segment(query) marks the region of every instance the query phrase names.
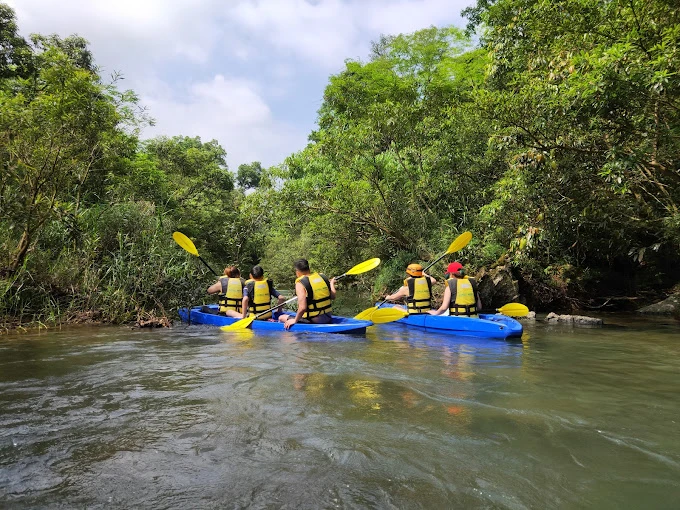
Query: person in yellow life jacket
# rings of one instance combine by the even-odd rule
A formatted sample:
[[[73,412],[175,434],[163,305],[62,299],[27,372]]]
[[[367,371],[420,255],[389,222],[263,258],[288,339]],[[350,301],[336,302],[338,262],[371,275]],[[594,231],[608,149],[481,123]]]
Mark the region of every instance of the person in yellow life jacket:
[[[386,301],[396,301],[406,298],[406,308],[410,314],[418,314],[427,313],[431,310],[432,292],[432,285],[437,283],[436,279],[429,275],[423,272],[423,268],[420,264],[414,263],[407,266],[406,271],[408,278],[404,279],[404,284],[398,291],[393,294],[385,296]]]
[[[239,269],[235,266],[228,266],[224,271],[224,276],[219,277],[219,280],[207,289],[208,294],[219,294],[219,314],[237,318],[242,318],[242,302],[244,291],[245,280],[241,278]]]
[[[477,283],[475,278],[471,278],[465,275],[465,270],[460,262],[454,262],[449,264],[447,271],[448,279],[443,298],[442,304],[439,309],[431,311],[430,314],[435,315],[439,315],[448,310],[450,315],[476,317],[482,307],[482,305],[477,288]]]
[[[242,300],[242,318],[246,318],[250,312],[255,315],[271,308],[271,301],[272,297],[277,298],[279,306],[286,300],[275,288],[272,281],[264,278],[264,272],[261,266],[257,265],[251,268],[250,275],[250,279],[246,282]],[[270,312],[257,318],[261,320],[267,320],[272,317],[272,313]]]
[[[332,321],[331,313],[332,309],[331,304],[336,295],[335,278],[329,280],[323,273],[310,273],[309,262],[305,259],[300,259],[295,262],[294,267],[296,276],[295,287],[298,305],[297,314],[284,314],[279,317],[279,321],[284,323],[285,330],[298,322],[325,324]]]

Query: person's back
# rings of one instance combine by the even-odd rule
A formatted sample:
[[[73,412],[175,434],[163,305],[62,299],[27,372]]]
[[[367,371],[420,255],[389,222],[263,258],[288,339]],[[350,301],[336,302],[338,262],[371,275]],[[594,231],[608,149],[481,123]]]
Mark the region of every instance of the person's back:
[[[431,313],[437,316],[448,309],[450,315],[457,316],[461,316],[476,317],[482,306],[477,287],[476,279],[467,276],[463,267],[459,262],[453,262],[447,267],[448,278],[441,307],[437,310]]]
[[[298,303],[298,310],[294,317],[290,314],[283,315],[278,319],[284,323],[286,329],[298,322],[327,323],[331,322],[332,301],[336,294],[334,278],[329,280],[323,273],[311,273],[308,261],[300,258],[294,265],[296,275],[295,286]]]
[[[248,313],[256,315],[262,314],[257,319],[266,320],[272,317],[271,311],[266,313],[261,314],[271,308],[271,300],[272,296],[279,299],[279,305],[284,299],[274,287],[272,282],[268,279],[264,278],[264,272],[261,266],[257,265],[250,270],[250,278],[246,283],[242,306],[243,308],[243,316],[246,317]]]
[[[457,276],[455,275],[446,281],[451,293],[449,308],[450,315],[461,315],[472,316],[478,314],[477,303],[477,298],[476,281],[472,278],[465,276]]]
[[[241,278],[239,269],[235,266],[228,266],[224,271],[224,275],[219,277],[218,281],[209,287],[206,291],[210,294],[219,294],[219,314],[234,317],[242,317],[242,306],[243,290],[245,283],[245,279]]]
[[[309,319],[324,314],[330,314],[332,310],[330,283],[329,279],[323,274],[319,273],[310,273],[302,276],[296,279],[296,283],[300,282],[305,289],[307,300],[307,310],[303,317]]]
[[[414,263],[408,265],[406,269],[407,277],[404,281],[402,287],[395,293],[384,297],[388,301],[395,301],[406,298],[406,308],[409,314],[418,314],[427,313],[431,310],[432,292],[432,285],[437,282],[434,278],[424,273],[423,268],[420,264]]]

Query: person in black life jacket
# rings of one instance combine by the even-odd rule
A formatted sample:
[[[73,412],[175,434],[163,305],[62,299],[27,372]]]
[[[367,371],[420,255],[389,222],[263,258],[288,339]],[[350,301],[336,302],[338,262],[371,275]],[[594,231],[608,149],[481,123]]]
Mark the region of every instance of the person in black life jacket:
[[[252,267],[250,274],[250,278],[245,284],[242,301],[242,318],[246,318],[250,312],[255,315],[271,308],[271,300],[273,296],[278,299],[278,304],[282,304],[286,299],[275,288],[272,281],[264,278],[264,272],[261,266],[257,265]],[[270,312],[257,318],[261,320],[267,320],[272,317],[272,313]]]
[[[227,266],[224,271],[224,276],[219,277],[219,280],[207,289],[207,294],[219,294],[219,314],[237,318],[242,318],[242,302],[244,291],[245,280],[241,278],[239,269],[235,266]]]
[[[442,304],[439,309],[428,312],[433,315],[439,315],[448,310],[450,315],[455,316],[476,316],[482,308],[482,304],[478,292],[476,279],[466,276],[465,271],[461,263],[457,262],[450,263],[447,269],[447,285],[445,289]]]
[[[435,278],[423,272],[423,268],[420,264],[414,263],[405,268],[408,278],[404,280],[404,284],[398,291],[393,294],[385,296],[385,299],[389,301],[395,301],[406,298],[406,308],[410,314],[418,314],[427,313],[431,310],[432,292],[432,285],[437,283]]]
[[[309,262],[305,259],[300,259],[295,262],[294,267],[296,275],[295,285],[298,307],[296,315],[284,314],[279,317],[279,321],[284,323],[285,330],[289,328],[298,322],[326,324],[331,322],[332,301],[336,297],[335,278],[329,279],[322,273],[310,273]]]

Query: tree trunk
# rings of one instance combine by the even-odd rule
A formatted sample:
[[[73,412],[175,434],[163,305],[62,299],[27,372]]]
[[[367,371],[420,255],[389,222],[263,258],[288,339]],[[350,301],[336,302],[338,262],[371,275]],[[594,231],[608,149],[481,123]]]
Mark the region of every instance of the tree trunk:
[[[22,265],[24,261],[30,245],[31,237],[28,229],[25,229],[22,234],[21,238],[9,267],[10,274],[16,273],[17,269]]]

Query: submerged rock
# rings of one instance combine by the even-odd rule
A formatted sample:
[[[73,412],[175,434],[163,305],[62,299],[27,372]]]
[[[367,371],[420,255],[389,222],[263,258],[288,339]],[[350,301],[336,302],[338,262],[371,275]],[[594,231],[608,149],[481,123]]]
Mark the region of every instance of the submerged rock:
[[[645,314],[654,314],[658,315],[675,314],[680,314],[680,294],[675,294],[662,301],[642,308],[638,310],[638,313]]]
[[[576,315],[561,315],[551,312],[546,316],[544,320],[551,323],[561,322],[582,325],[602,325],[604,320],[592,317]]]

